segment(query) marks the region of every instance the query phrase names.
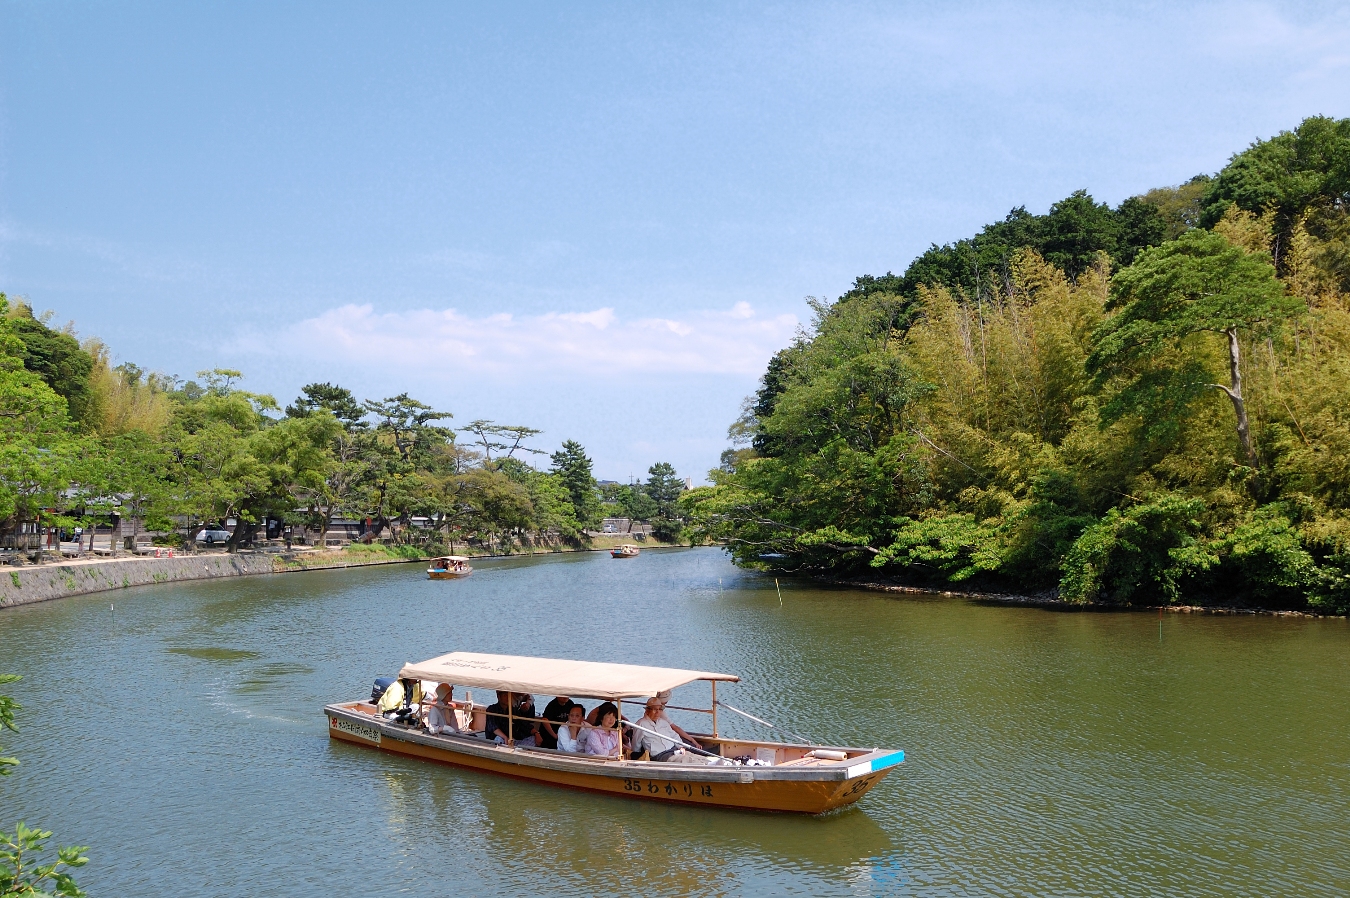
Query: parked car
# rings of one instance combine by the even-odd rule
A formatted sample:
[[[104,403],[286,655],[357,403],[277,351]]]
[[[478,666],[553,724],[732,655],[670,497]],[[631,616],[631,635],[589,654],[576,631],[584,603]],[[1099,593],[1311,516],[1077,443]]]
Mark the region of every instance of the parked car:
[[[208,527],[200,532],[196,537],[196,541],[210,546],[219,543],[224,543],[228,541],[231,535],[229,531]]]

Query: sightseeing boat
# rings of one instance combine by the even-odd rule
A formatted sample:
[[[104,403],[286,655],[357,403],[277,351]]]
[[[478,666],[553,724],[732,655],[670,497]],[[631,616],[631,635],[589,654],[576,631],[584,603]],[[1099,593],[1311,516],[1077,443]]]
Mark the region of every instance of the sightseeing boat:
[[[403,684],[401,708],[386,708],[383,701],[352,701],[325,706],[330,738],[386,751],[546,784],[649,800],[728,808],[820,814],[856,802],[904,759],[904,751],[748,740],[718,735],[718,711],[722,708],[767,726],[773,725],[717,700],[717,684],[740,679],[730,674],[620,664],[455,652],[403,667],[398,678],[380,682]],[[619,751],[608,757],[489,741],[484,735],[488,708],[468,694],[454,705],[460,732],[435,734],[427,730],[418,709],[418,693],[429,694],[439,684],[531,695],[570,696],[641,706],[635,699],[661,694],[698,680],[711,683],[711,708],[667,707],[711,715],[711,733],[690,733],[703,747],[695,758],[683,757],[681,762],[626,759]],[[640,712],[628,715],[620,726],[631,732],[642,728]],[[511,717],[506,732],[512,732],[517,718]]]
[[[629,544],[625,544],[611,549],[611,556],[614,558],[631,558],[640,555],[640,550],[637,546]]]
[[[452,556],[436,557],[430,560],[427,572],[429,579],[435,580],[444,579],[456,579],[469,576],[473,571],[472,567],[468,565],[468,558],[463,556]]]

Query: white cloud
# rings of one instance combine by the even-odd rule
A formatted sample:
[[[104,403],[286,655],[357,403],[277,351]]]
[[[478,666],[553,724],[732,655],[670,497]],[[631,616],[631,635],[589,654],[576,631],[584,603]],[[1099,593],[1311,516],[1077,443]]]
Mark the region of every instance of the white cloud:
[[[748,303],[740,302],[727,311],[692,311],[678,318],[622,318],[608,307],[586,312],[554,312],[523,317],[506,312],[475,317],[453,309],[377,312],[371,304],[348,304],[300,322],[273,335],[252,334],[233,348],[244,353],[323,358],[340,357],[357,363],[413,365],[420,369],[497,374],[523,373],[636,374],[725,374],[759,376],[771,354],[791,342],[799,323],[795,315],[759,316]]]

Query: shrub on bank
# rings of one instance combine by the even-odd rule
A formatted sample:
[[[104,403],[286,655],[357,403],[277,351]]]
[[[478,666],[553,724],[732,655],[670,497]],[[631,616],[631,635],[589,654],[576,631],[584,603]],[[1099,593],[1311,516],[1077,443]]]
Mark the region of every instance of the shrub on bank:
[[[365,544],[354,543],[345,547],[345,553],[363,559],[369,559],[384,558],[414,560],[427,558],[446,553],[443,546],[438,545],[423,547],[408,545]]]

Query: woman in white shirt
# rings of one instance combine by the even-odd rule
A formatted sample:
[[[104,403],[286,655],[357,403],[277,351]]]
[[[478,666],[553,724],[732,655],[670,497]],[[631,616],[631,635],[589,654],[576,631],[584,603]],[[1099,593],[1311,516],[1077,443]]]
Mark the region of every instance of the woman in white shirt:
[[[427,717],[427,730],[432,734],[448,734],[460,732],[453,701],[453,686],[441,682],[436,688],[434,701],[429,705]]]
[[[590,728],[585,721],[585,709],[579,704],[574,703],[569,709],[567,721],[557,727],[557,746],[560,751],[571,753],[581,753],[585,751],[587,736]]]
[[[589,755],[616,757],[620,755],[620,736],[617,728],[618,720],[618,710],[612,702],[604,702],[597,710],[598,725],[587,730],[585,752]]]

